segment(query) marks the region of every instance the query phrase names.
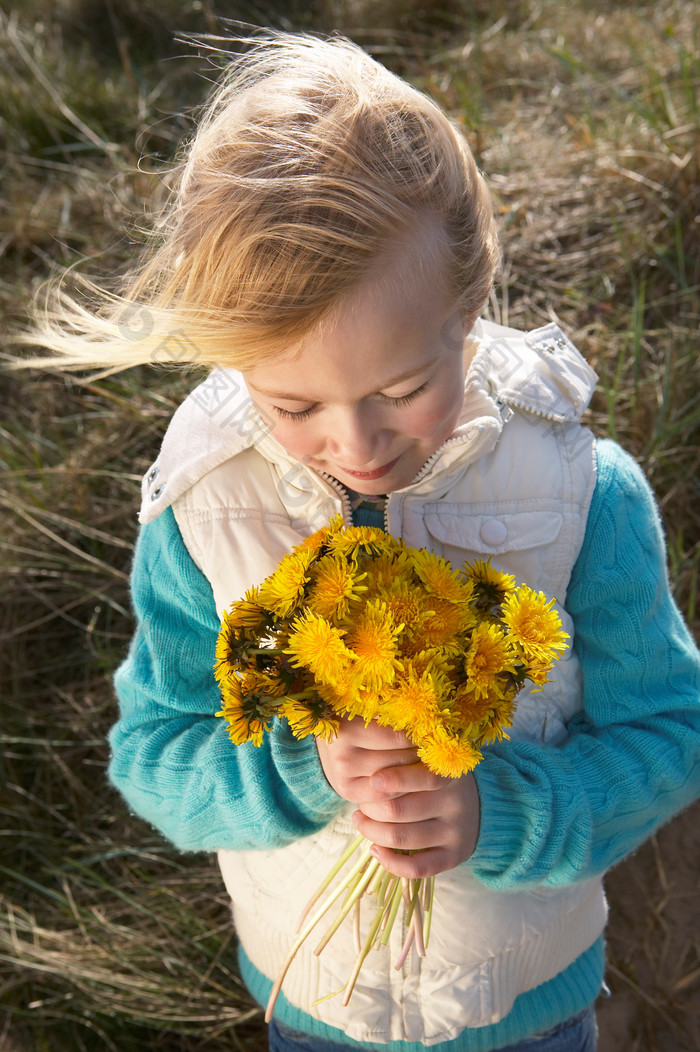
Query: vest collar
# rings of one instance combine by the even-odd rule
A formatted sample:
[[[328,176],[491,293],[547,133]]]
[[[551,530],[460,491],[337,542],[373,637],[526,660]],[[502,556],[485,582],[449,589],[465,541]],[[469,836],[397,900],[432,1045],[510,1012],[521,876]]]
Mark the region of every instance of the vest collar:
[[[476,352],[466,378],[463,409],[453,435],[431,456],[408,488],[426,492],[458,459],[463,468],[495,447],[505,422],[516,409],[561,422],[579,420],[593,393],[597,376],[555,323],[527,333],[479,320],[469,337],[476,343]],[[157,459],[143,478],[140,521],[143,525],[155,518],[207,473],[253,445],[268,461],[280,465],[284,472],[297,463],[273,437],[274,420],[263,418],[254,405],[240,373],[233,370],[216,369],[190,395],[174,414]]]

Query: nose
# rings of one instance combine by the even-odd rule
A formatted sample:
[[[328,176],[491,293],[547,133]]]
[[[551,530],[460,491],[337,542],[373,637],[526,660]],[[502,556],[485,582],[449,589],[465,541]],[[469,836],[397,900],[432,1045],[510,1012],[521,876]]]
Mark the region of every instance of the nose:
[[[356,470],[360,470],[376,461],[377,457],[390,448],[391,436],[387,429],[382,429],[379,421],[375,420],[370,412],[364,412],[354,406],[341,409],[335,414],[331,433],[327,437],[327,450],[341,466]]]

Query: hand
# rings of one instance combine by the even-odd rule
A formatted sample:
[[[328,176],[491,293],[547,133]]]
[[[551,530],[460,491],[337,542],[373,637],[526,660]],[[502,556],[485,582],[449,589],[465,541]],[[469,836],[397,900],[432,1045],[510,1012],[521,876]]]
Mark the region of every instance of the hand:
[[[419,761],[411,765],[389,767],[370,778],[370,788],[375,796],[380,785],[385,795],[381,800],[361,803],[360,809],[353,814],[352,819],[357,829],[373,843],[372,853],[386,869],[399,876],[413,878],[431,876],[455,867],[470,857],[476,846],[480,821],[480,804],[475,780],[471,772],[457,779],[448,779],[434,774]],[[416,852],[407,856],[404,851]]]
[[[480,810],[477,786],[471,773],[456,779],[442,778],[417,761],[417,751],[403,734],[371,724],[367,727],[359,720],[343,722],[338,737],[330,743],[317,740],[321,760],[327,779],[340,795],[360,806],[351,818],[357,829],[374,844],[372,851],[385,868],[399,876],[414,878],[434,875],[461,864],[473,853],[478,838]]]
[[[370,778],[388,766],[416,765],[417,750],[404,734],[372,722],[366,726],[360,717],[353,720],[342,719],[337,737],[328,742],[320,738],[315,739],[326,778],[335,791],[347,801],[358,804],[371,801],[387,799],[387,793],[380,789],[370,787]]]

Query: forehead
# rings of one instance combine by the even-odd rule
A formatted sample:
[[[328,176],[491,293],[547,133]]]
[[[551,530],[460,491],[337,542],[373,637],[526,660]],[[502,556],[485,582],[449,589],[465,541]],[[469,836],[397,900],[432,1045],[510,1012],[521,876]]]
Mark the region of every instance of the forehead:
[[[449,345],[448,335],[454,323],[455,309],[445,291],[445,282],[439,266],[426,274],[410,264],[414,261],[402,259],[368,278],[298,345],[282,349],[278,356],[244,372],[246,380],[253,390],[267,396],[299,401],[344,402],[382,390],[429,369]]]
[[[306,398],[315,391],[366,388],[377,391],[401,375],[429,364],[441,350],[445,336],[456,320],[456,306],[448,291],[446,254],[440,232],[420,224],[417,230],[388,246],[356,289],[339,301],[322,321],[298,344],[281,348],[278,355],[243,372],[247,382],[259,391],[274,394],[307,392]]]

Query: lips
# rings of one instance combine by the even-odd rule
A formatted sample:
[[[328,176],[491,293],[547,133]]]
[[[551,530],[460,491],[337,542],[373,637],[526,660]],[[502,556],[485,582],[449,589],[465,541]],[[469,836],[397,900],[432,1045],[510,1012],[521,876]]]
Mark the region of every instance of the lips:
[[[379,479],[391,471],[401,457],[397,457],[392,461],[372,471],[356,471],[343,467],[342,468],[343,473],[359,480],[368,481]]]

